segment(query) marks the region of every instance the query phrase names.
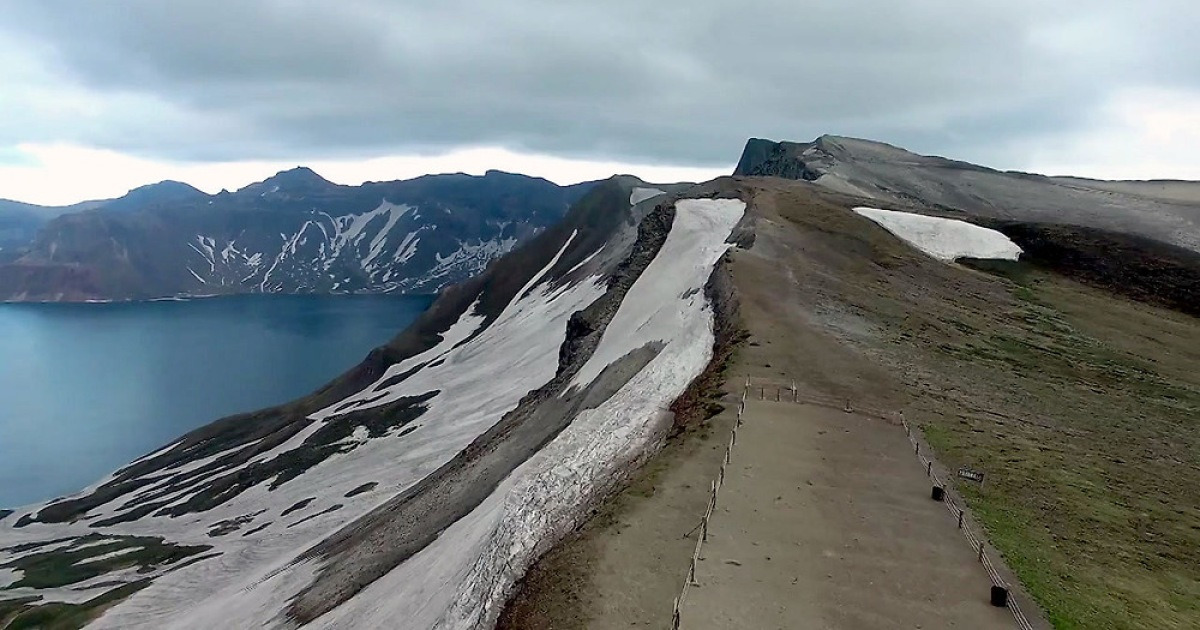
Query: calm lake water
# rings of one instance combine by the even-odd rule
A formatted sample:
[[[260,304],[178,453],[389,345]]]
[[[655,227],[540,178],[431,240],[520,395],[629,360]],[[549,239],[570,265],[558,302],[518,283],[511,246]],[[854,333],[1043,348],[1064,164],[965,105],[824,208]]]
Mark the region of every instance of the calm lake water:
[[[371,349],[387,341],[414,320],[433,301],[430,297],[376,296],[237,296],[211,299],[112,304],[0,304],[0,507],[15,507],[80,490],[133,459],[153,451],[190,430],[221,417],[277,404],[309,393],[360,361]]]

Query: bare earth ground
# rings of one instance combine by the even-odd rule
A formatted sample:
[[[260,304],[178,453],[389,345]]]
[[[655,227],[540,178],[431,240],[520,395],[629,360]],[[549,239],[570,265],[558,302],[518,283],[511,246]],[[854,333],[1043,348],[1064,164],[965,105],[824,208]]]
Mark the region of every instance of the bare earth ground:
[[[1101,181],[1067,177],[1056,177],[1055,180],[1069,185],[1080,186],[1113,192],[1141,196],[1153,199],[1190,204],[1200,203],[1200,183],[1189,181],[1160,180],[1156,181]]]
[[[934,628],[1011,629],[1014,623],[1008,611],[989,605],[990,581],[945,508],[929,498],[930,485],[902,429],[881,420],[826,407],[788,402],[782,402],[750,400],[697,568],[696,583],[689,592],[682,611],[681,628],[774,628],[851,629]]]
[[[753,248],[735,253],[732,273],[741,298],[740,318],[751,336],[734,357],[725,391],[738,391],[747,373],[757,379],[796,379],[802,391],[854,400],[857,407],[904,410],[951,470],[964,464],[987,472],[987,484],[957,486],[994,543],[1056,629],[1200,628],[1200,319],[1118,298],[1035,270],[1008,278],[930,260],[845,209],[856,202],[797,183],[751,179],[757,238]],[[700,427],[678,437],[631,488],[603,507],[596,520],[537,564],[505,618],[506,628],[567,628],[667,627],[671,602],[685,576],[695,539],[682,539],[702,515],[720,456],[725,429],[718,425],[707,442]],[[857,618],[838,617],[837,591],[888,579],[883,564],[863,567],[852,579],[800,594],[784,603],[818,606],[812,617],[841,628],[918,611],[899,607],[884,589],[854,605]],[[830,479],[837,468],[823,450],[799,450],[792,473]],[[814,496],[816,515],[838,514],[826,497]],[[869,502],[871,493],[856,490],[848,500]],[[688,597],[710,598],[712,589],[703,586]],[[811,539],[833,549],[835,541]],[[916,495],[928,501],[924,483]],[[979,570],[971,560],[961,571]]]
[[[734,421],[733,413],[725,412],[700,427],[675,436],[641,472],[629,488],[606,503],[588,523],[563,544],[551,551],[527,574],[521,591],[500,619],[499,628],[534,630],[661,628],[670,621],[674,597],[678,596],[696,540],[686,535],[696,527],[709,499],[709,483],[717,474],[725,453],[725,439]]]

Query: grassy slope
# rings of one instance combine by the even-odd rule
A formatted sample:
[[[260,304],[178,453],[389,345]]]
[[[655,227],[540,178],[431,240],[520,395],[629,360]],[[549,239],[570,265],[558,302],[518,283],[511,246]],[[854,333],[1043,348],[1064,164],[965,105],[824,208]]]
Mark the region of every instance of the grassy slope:
[[[7,630],[39,629],[44,630],[76,630],[83,627],[100,616],[103,612],[149,584],[149,580],[143,580],[116,588],[80,604],[52,603],[41,605],[22,605],[31,603],[24,600],[9,602],[7,609],[4,602],[0,602],[0,624],[0,628]]]
[[[821,381],[855,365],[831,350],[822,352],[810,374],[799,374],[809,388],[869,401],[899,387],[909,418],[922,424],[944,463],[954,468],[965,464],[988,473],[983,489],[959,484],[990,536],[1058,629],[1200,628],[1200,318],[1136,302],[1032,268],[980,271],[932,262],[875,227],[857,221],[845,208],[857,202],[804,186],[763,180],[756,201],[770,224],[758,228],[780,232],[774,257],[798,286],[794,335],[811,328],[840,335],[841,349],[887,367],[888,374],[855,387]]]
[[[78,549],[78,545],[100,541],[102,536],[93,535],[79,538],[71,547],[30,554],[6,566],[22,571],[22,579],[0,591],[0,629],[37,628],[61,630],[81,628],[109,608],[149,584],[149,579],[135,581],[110,589],[95,597],[79,604],[43,603],[36,597],[6,598],[5,590],[19,587],[48,588],[65,587],[117,571],[134,567],[146,573],[157,567],[177,563],[209,549],[209,546],[178,546],[164,543],[161,538],[143,537],[125,537],[105,538],[105,543]],[[131,552],[100,560],[94,559],[125,548],[137,548]]]
[[[984,487],[962,484],[963,492],[1012,566],[1058,628],[1182,628],[1200,625],[1200,416],[1200,319],[1107,296],[1101,292],[1034,272],[1010,284],[1014,309],[1001,313],[961,313],[939,319],[959,332],[938,342],[910,327],[901,332],[929,350],[923,362],[944,379],[940,384],[925,383],[915,406],[923,411],[926,434],[949,466],[968,465],[990,472]]]

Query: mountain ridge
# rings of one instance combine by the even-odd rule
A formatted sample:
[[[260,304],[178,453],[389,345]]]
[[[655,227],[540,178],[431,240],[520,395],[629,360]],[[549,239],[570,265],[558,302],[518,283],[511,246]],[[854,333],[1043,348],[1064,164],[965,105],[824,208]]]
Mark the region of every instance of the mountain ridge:
[[[493,259],[556,222],[571,204],[590,188],[591,182],[562,187],[543,179],[492,171],[484,175],[430,175],[412,179],[347,186],[331,183],[307,167],[295,167],[235,191],[209,195],[184,183],[167,181],[140,187],[122,197],[86,211],[66,214],[47,220],[24,251],[0,267],[0,301],[124,300],[174,296],[243,293],[433,292],[478,273]]]
[[[770,176],[809,181],[828,189],[903,208],[923,207],[1000,220],[1071,224],[1149,238],[1200,252],[1200,183],[1182,182],[1174,195],[1139,193],[1134,182],[1108,182],[999,170],[949,158],[917,154],[883,142],[838,136],[824,135],[809,143],[755,139],[748,140],[734,174],[740,176]]]

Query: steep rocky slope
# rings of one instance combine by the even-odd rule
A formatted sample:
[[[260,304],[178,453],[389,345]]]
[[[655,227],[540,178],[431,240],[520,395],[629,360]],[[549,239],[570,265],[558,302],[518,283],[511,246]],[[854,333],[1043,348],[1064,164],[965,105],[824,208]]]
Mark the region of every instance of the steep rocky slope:
[[[209,195],[180,182],[163,182],[136,189],[91,211],[64,214],[41,226],[26,254],[0,267],[0,300],[96,300],[241,293],[431,292],[479,273],[491,261],[561,219],[568,206],[587,190],[587,184],[563,188],[545,180],[493,171],[481,177],[458,175],[429,176],[407,181],[371,183],[356,187],[335,185],[306,168],[296,168],[234,192]]]
[[[90,201],[63,207],[43,206],[4,199],[0,199],[0,263],[9,262],[24,253],[36,236],[39,230],[55,217],[63,214],[82,211],[99,206],[105,201]]]

